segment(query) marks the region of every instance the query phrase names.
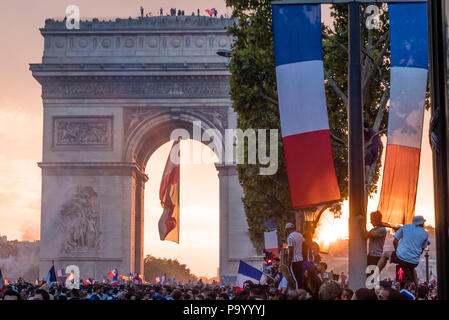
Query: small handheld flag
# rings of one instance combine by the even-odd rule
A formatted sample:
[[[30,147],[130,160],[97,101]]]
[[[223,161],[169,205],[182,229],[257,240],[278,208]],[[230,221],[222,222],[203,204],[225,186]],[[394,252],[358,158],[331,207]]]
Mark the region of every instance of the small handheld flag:
[[[58,277],[64,277],[66,276],[65,269],[60,269],[55,272],[57,278]]]
[[[237,276],[236,287],[236,291],[243,291],[245,281],[250,281],[254,283],[254,284],[258,284],[262,278],[263,272],[252,266],[241,260],[240,261],[239,268]]]
[[[264,235],[265,249],[267,252],[271,252],[273,258],[279,257],[279,249],[277,236],[277,232],[275,229],[274,231],[268,232],[264,232]]]
[[[114,269],[108,273],[108,277],[112,280],[112,283],[117,283],[118,281],[119,274],[117,269]]]
[[[0,269],[0,289],[2,289],[5,283],[5,281],[4,281],[1,268]]]

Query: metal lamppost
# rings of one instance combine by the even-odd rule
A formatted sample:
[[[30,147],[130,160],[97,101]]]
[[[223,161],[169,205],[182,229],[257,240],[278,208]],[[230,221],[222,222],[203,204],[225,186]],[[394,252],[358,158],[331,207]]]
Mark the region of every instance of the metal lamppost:
[[[348,39],[349,45],[348,88],[348,99],[349,105],[348,120],[349,138],[348,142],[349,156],[348,172],[349,176],[349,275],[349,285],[354,290],[365,287],[366,275],[366,240],[363,235],[360,227],[358,218],[359,216],[366,217],[365,198],[364,146],[363,135],[363,109],[361,75],[361,58],[360,3],[352,2],[348,4],[349,24],[349,35]]]
[[[438,299],[443,300],[449,299],[449,276],[448,272],[449,268],[449,217],[448,219],[449,205],[448,195],[449,193],[449,176],[448,153],[447,148],[449,140],[449,134],[448,130],[449,124],[448,118],[449,112],[449,107],[447,99],[447,51],[449,48],[445,45],[446,41],[444,12],[445,6],[449,5],[446,0],[429,0],[428,3],[430,54],[430,64],[431,104],[432,120],[430,126],[430,136],[433,153],[433,170],[435,197],[434,195],[435,210],[437,275],[438,279]]]

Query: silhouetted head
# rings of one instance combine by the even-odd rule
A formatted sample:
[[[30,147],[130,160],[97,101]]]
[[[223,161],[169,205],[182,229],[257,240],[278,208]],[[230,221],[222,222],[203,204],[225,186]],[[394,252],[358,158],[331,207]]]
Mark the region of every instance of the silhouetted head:
[[[370,217],[371,224],[374,226],[381,226],[382,224],[382,215],[380,211],[373,211],[375,212],[371,212]]]

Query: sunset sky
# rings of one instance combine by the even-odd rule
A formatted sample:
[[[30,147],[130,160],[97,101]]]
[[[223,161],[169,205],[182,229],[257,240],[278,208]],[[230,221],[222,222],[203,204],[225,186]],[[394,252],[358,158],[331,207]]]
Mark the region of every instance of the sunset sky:
[[[137,17],[141,6],[156,16],[162,6],[166,12],[173,7],[184,10],[188,14],[200,8],[203,15],[205,9],[216,8],[219,15],[232,12],[225,8],[224,0],[196,0],[192,1],[166,0],[139,1],[135,0],[86,0],[82,1],[50,0],[33,1],[25,0],[0,0],[2,40],[3,44],[0,51],[1,74],[0,79],[0,235],[6,235],[9,239],[32,240],[39,240],[40,212],[41,173],[37,165],[42,159],[42,137],[43,113],[41,95],[41,87],[31,75],[28,64],[41,62],[43,51],[43,39],[38,29],[44,26],[45,18],[64,18],[67,5],[75,4],[80,7],[82,20],[94,18]],[[166,144],[155,153],[147,166],[150,179],[146,186],[145,203],[145,253],[160,257],[176,258],[189,266],[195,274],[211,277],[216,275],[218,264],[218,176],[213,164],[195,165],[183,164],[181,168],[181,245],[159,241],[157,230],[157,222],[162,212],[157,195],[161,175],[170,146]],[[433,201],[432,160],[428,139],[428,128],[429,114],[426,112],[416,212],[425,216],[430,224],[434,222]],[[345,236],[347,215],[342,220],[335,222],[334,230],[340,230],[332,236]],[[369,210],[377,208],[378,196],[370,201]],[[183,143],[181,152],[188,153],[188,143]]]

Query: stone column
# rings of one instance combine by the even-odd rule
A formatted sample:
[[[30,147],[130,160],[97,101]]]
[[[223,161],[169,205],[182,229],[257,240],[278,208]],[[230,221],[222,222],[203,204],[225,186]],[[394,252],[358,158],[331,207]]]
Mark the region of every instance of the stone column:
[[[236,167],[235,165],[215,165],[219,173],[220,189],[220,278],[224,277],[230,280],[234,280],[238,270],[239,261],[243,260],[252,264],[257,267],[264,260],[256,256],[255,250],[249,237],[248,226],[242,202],[243,190],[239,183]]]
[[[134,231],[135,229],[135,240],[134,273],[138,273],[143,276],[144,272],[144,199],[145,183],[149,178],[145,175],[141,173],[135,176],[135,215],[134,220],[135,226]]]
[[[229,235],[228,231],[229,225],[228,218],[229,220],[229,195],[228,170],[227,166],[223,165],[215,165],[218,171],[219,183],[219,230],[220,237],[219,242],[219,274],[220,278],[224,276],[228,276],[228,267],[229,251],[228,247],[229,243]]]

